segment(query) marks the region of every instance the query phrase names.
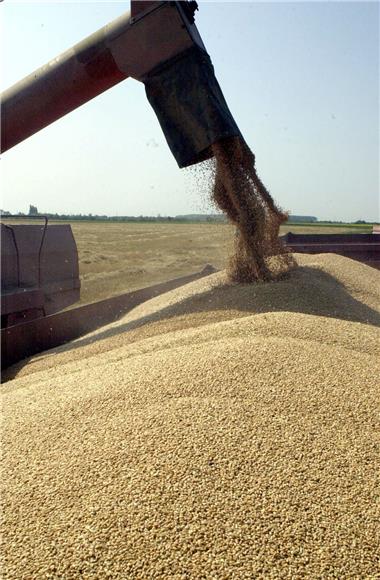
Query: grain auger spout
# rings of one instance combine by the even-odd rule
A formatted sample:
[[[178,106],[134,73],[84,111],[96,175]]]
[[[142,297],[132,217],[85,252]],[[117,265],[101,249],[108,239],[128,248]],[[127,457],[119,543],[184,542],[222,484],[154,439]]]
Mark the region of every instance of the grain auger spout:
[[[197,3],[192,1],[131,1],[131,10],[80,42],[1,94],[1,152],[6,151],[130,76],[144,83],[148,99],[156,113],[170,148],[179,166],[184,167],[213,156],[213,144],[222,138],[239,136],[240,132],[229,110],[215,76],[211,62],[194,22]],[[15,224],[1,224],[2,243],[2,328],[1,332],[2,366],[8,366],[26,357],[76,338],[116,319],[143,300],[208,274],[207,268],[201,272],[64,312],[58,311],[79,300],[79,286],[78,255],[70,225],[47,225]]]
[[[194,22],[194,14],[198,4],[193,1],[131,1],[131,10],[83,40],[4,92],[2,96],[1,121],[1,150],[4,152],[128,77],[139,80],[145,84],[147,97],[155,111],[171,150],[179,166],[184,167],[212,156],[211,145],[222,137],[239,136],[239,130],[229,110],[213,71],[213,66]]]
[[[130,77],[144,83],[147,97],[157,116],[169,146],[179,166],[185,167],[213,157],[215,161],[215,181],[213,187],[213,201],[238,229],[236,252],[229,269],[231,279],[242,282],[273,279],[267,258],[273,256],[285,256],[284,249],[278,238],[280,224],[287,220],[287,214],[278,207],[256,172],[255,159],[231,114],[215,76],[212,63],[193,20],[198,3],[191,1],[131,1],[131,10],[77,44],[6,91],[2,97],[1,125],[2,129],[1,144],[3,152],[120,82]],[[288,259],[280,259],[288,269]]]
[[[230,278],[239,282],[272,279],[266,258],[285,255],[278,239],[279,224],[287,217],[277,207],[255,171],[253,154],[244,140],[230,112],[215,76],[213,66],[194,22],[197,3],[193,1],[131,1],[131,10],[80,42],[4,92],[1,97],[1,151],[6,151],[128,77],[144,82],[147,97],[157,116],[169,146],[179,166],[183,168],[215,156],[213,200],[238,229],[236,252],[228,269]],[[153,287],[64,312],[58,311],[79,300],[78,255],[69,225],[45,225],[42,231],[40,226],[3,224],[1,229],[2,239],[2,364],[7,366],[25,357],[66,342],[115,320],[124,312],[149,297],[188,282],[189,276]],[[205,270],[194,276],[208,275]],[[288,262],[286,255],[283,262],[287,268]]]

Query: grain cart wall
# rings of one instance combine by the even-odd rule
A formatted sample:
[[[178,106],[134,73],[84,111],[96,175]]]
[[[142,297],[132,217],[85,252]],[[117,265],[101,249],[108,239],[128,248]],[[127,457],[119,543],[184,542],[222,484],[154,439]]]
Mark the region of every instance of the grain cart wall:
[[[1,232],[1,327],[5,328],[57,312],[78,301],[80,297],[80,286],[77,248],[70,225],[48,225],[48,218],[38,218],[41,223],[31,224],[9,223],[9,217],[0,224]]]

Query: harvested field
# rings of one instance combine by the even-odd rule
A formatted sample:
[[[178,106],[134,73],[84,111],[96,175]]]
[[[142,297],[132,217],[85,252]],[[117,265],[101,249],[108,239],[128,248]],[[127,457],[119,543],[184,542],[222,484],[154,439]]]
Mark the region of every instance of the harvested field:
[[[88,303],[103,299],[201,270],[205,263],[211,261],[215,266],[222,269],[233,237],[233,228],[223,225],[181,224],[88,223],[71,223],[78,248],[81,283],[81,303]]]
[[[4,418],[4,529],[5,533],[4,578],[163,578],[238,578],[374,578],[378,576],[379,516],[379,436],[380,272],[345,258],[332,255],[296,256],[300,267],[279,283],[228,285],[223,271],[140,305],[118,322],[9,371],[14,378],[2,387]]]
[[[186,224],[108,223],[96,222],[72,222],[71,224],[78,248],[81,283],[81,303],[83,304],[103,299],[201,270],[206,263],[211,263],[217,268],[221,269],[225,268],[228,256],[233,252],[234,229],[231,225],[191,223]],[[319,228],[315,225],[303,226],[289,224],[281,227],[281,234],[290,231],[297,233],[334,233],[357,232],[358,228],[326,226]]]

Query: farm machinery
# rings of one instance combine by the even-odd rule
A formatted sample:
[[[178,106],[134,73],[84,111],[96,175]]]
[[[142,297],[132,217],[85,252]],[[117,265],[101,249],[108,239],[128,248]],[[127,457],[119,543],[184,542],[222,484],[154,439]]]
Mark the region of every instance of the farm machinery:
[[[186,167],[212,156],[211,145],[222,138],[240,135],[215,76],[212,64],[196,26],[194,15],[198,7],[195,1],[131,1],[130,10],[37,70],[1,94],[1,149],[3,153],[93,98],[129,77],[144,82],[147,97],[157,116],[169,146],[179,166]],[[8,366],[28,356],[63,343],[114,320],[139,302],[210,272],[207,268],[202,272],[91,305],[63,310],[79,300],[80,287],[76,244],[69,225],[31,224],[22,225],[1,221],[2,258],[2,367]]]
[[[195,24],[195,13],[198,7],[195,1],[132,1],[129,11],[83,40],[4,92],[1,97],[1,149],[3,153],[65,115],[129,77],[144,83],[147,97],[157,116],[171,151],[180,167],[186,167],[212,157],[212,144],[222,139],[241,135],[218,84],[211,61]],[[209,266],[201,272],[106,300],[68,310],[64,310],[79,300],[80,287],[77,248],[69,225],[50,224],[44,218],[42,223],[25,224],[1,223],[2,307],[2,367],[6,367],[24,358],[74,339],[118,318],[140,302],[215,271]]]
[[[70,225],[49,225],[46,216],[38,219],[42,224],[1,224],[1,327],[5,328],[30,321],[40,317],[50,315],[63,309],[79,300],[80,294],[80,286],[77,249]]]

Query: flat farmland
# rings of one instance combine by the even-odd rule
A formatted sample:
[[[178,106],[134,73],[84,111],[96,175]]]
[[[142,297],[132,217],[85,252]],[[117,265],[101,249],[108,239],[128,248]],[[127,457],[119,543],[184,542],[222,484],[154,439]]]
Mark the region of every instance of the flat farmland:
[[[89,303],[201,270],[207,264],[211,264],[217,268],[224,268],[228,257],[232,253],[234,233],[234,229],[231,225],[194,223],[184,224],[149,223],[75,222],[71,224],[78,248],[81,283],[81,304]],[[292,224],[283,227],[281,233],[292,231],[296,233],[342,233],[350,231],[362,231],[356,228],[325,226],[296,226]]]
[[[71,224],[78,248],[81,283],[81,304],[96,301],[201,270],[208,262],[221,269],[233,244],[233,228],[227,225],[201,224],[140,224],[131,223],[75,222]]]

